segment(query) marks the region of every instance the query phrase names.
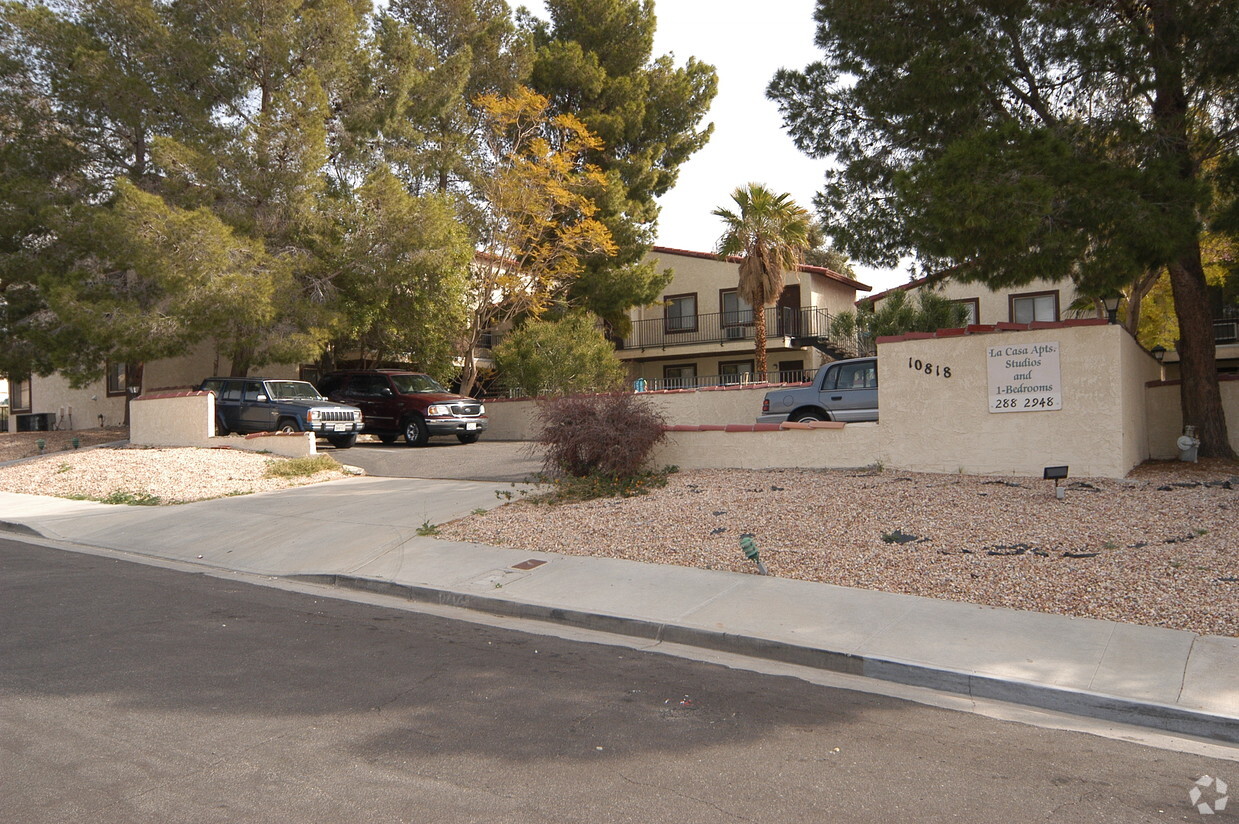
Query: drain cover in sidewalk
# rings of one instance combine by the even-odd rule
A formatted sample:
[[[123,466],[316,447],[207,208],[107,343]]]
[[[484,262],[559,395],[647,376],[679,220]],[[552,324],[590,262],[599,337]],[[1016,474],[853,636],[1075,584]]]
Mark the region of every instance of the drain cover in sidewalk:
[[[530,559],[525,561],[512,565],[511,569],[524,570],[530,570],[547,563],[545,560]]]

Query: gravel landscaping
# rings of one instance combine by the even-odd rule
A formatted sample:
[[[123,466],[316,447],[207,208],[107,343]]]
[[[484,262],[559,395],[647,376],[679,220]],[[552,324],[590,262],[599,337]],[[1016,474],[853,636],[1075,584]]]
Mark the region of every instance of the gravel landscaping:
[[[594,555],[756,574],[755,565],[740,552],[740,535],[752,533],[771,575],[982,604],[1112,620],[1226,636],[1239,636],[1239,463],[1152,462],[1122,480],[1068,478],[1065,500],[1055,498],[1052,482],[1037,479],[918,474],[894,471],[713,470],[673,473],[667,486],[643,496],[550,506],[519,499],[495,510],[440,526],[440,538],[578,555]],[[47,456],[0,467],[0,491],[87,498],[155,498],[168,503],[271,490],[341,478],[339,470],[294,478],[264,478],[270,456],[227,449],[68,448],[49,442]],[[0,436],[0,455],[17,456],[34,442],[26,434]],[[99,431],[96,438],[113,438],[117,433]]]
[[[644,496],[552,506],[521,501],[440,527],[440,537],[520,548],[756,573],[738,545],[741,534],[753,533],[771,575],[847,586],[1231,636],[1239,634],[1239,464],[1193,464],[1149,463],[1124,480],[1068,479],[1064,501],[1055,497],[1052,480],[919,474],[894,471],[711,470],[674,473],[666,487]]]
[[[345,477],[342,467],[296,477],[265,477],[271,461],[283,460],[267,455],[231,449],[100,447],[53,452],[39,457],[0,467],[0,491],[106,501],[168,504],[268,491],[338,479]]]

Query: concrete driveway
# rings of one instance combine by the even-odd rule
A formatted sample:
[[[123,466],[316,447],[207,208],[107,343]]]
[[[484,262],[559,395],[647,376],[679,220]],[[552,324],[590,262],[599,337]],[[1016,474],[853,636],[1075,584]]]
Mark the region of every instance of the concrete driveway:
[[[527,442],[507,441],[489,441],[484,437],[475,444],[462,444],[454,439],[434,438],[424,447],[408,447],[402,440],[390,445],[382,444],[371,436],[363,436],[352,449],[336,450],[324,442],[319,443],[320,450],[346,464],[361,467],[371,476],[388,477],[513,482],[523,482],[542,469],[541,457],[535,457]]]

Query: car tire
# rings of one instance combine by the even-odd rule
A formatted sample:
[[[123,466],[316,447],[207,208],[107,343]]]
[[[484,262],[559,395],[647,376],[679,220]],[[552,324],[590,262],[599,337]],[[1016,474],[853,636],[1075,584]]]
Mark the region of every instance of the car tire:
[[[297,433],[301,431],[296,421],[291,418],[281,418],[277,424],[276,431],[285,434],[290,434]]]
[[[395,443],[399,436],[392,434],[383,434],[377,436],[381,443],[388,445]]]
[[[337,449],[348,449],[355,445],[357,438],[356,433],[342,436],[331,436],[326,439]]]
[[[429,433],[425,422],[420,416],[412,415],[405,420],[403,430],[406,446],[413,447],[423,447],[428,443]]]
[[[825,413],[819,410],[807,410],[795,414],[790,420],[794,422],[824,422],[830,420],[829,416]]]
[[[469,433],[458,433],[456,437],[457,437],[461,444],[472,444],[477,442],[480,437],[480,433],[474,432]]]
[[[222,418],[217,418],[215,432],[217,437],[230,435],[230,431],[224,422]]]

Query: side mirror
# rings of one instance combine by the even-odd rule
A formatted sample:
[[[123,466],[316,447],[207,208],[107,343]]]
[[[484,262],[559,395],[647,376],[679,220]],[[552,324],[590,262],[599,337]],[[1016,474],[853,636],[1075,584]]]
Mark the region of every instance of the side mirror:
[[[379,392],[380,397],[392,397],[394,393],[390,387],[383,387]]]
[[[255,397],[255,402],[260,403],[264,403],[268,401],[268,396],[260,394]]]

